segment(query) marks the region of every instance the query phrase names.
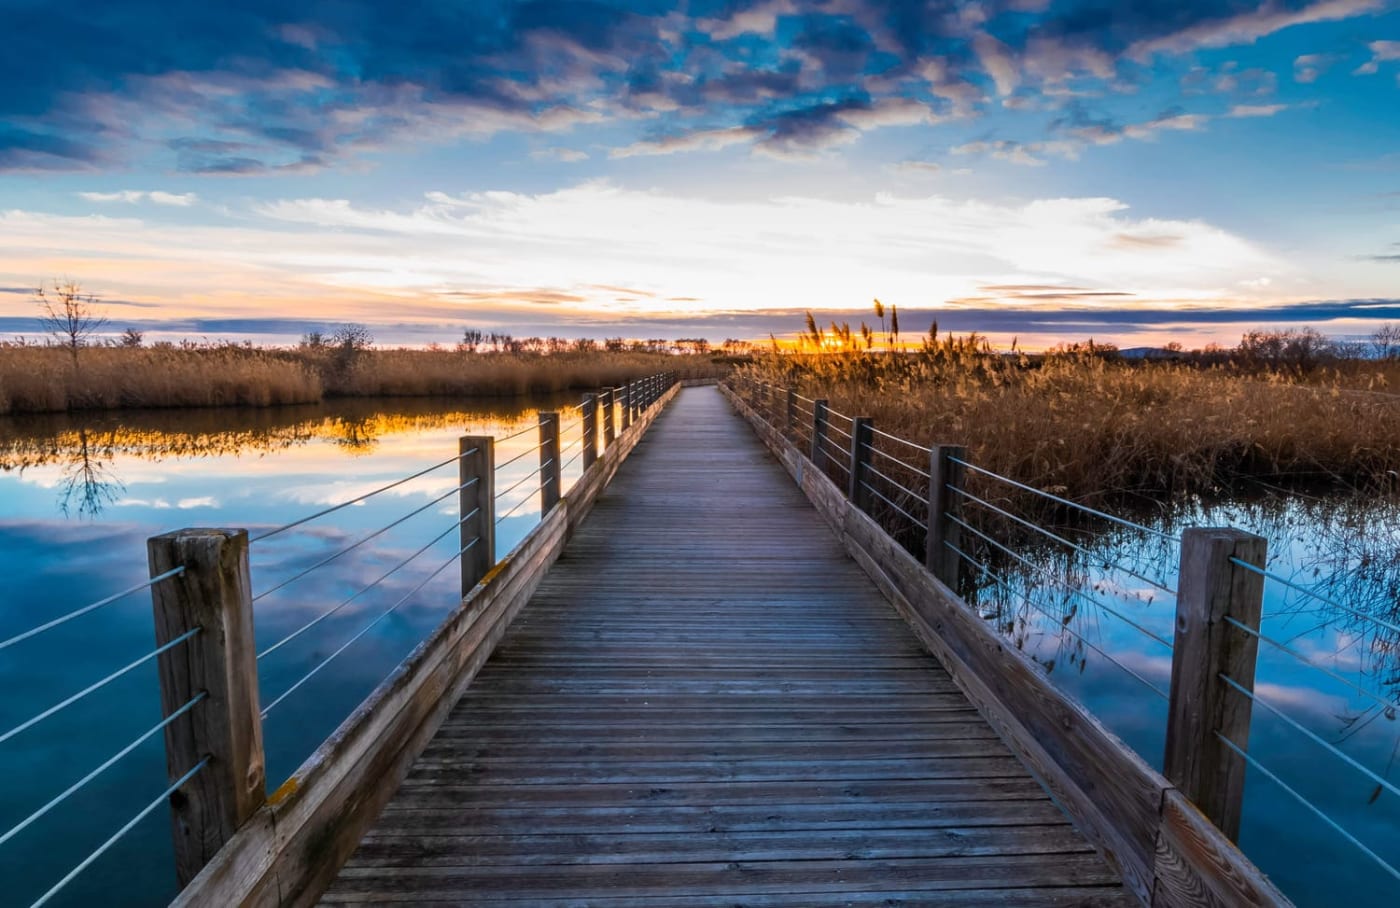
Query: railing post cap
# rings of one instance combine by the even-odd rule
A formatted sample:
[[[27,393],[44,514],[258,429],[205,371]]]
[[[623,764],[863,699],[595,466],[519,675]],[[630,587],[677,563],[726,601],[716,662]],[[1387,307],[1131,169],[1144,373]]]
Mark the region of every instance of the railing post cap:
[[[171,540],[183,538],[209,537],[217,536],[229,539],[235,539],[239,537],[247,537],[249,531],[244,528],[216,528],[194,527],[171,531],[148,537],[151,541],[162,540]]]

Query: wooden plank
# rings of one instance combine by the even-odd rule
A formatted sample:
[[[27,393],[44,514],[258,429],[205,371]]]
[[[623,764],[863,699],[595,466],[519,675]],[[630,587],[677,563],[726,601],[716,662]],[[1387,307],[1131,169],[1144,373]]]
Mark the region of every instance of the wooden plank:
[[[494,649],[563,546],[569,527],[585,516],[608,481],[651,424],[649,419],[636,421],[547,517],[466,596],[460,606],[398,667],[238,832],[171,904],[178,906],[223,905],[305,905],[313,903],[357,844],[365,829],[390,798],[396,785]]]
[[[209,764],[185,784],[170,803],[177,878],[182,886],[195,876],[265,801],[265,765],[259,704],[247,533],[243,530],[189,529],[148,539],[150,576],[161,576],[183,565],[184,573],[151,586],[157,646],[163,646],[197,629],[195,636],[159,655],[157,662],[163,716],[169,716],[202,694],[204,700],[166,727],[164,735],[168,774],[171,781],[181,778],[207,756]]]
[[[1240,748],[1248,749],[1253,698],[1225,681],[1225,677],[1245,691],[1253,692],[1262,606],[1267,542],[1263,537],[1231,528],[1189,528],[1183,534],[1180,565],[1163,774],[1231,840],[1238,839],[1247,766],[1243,758],[1218,738],[1217,733]]]
[[[570,541],[491,660],[437,732],[325,897],[327,902],[596,903],[634,899],[649,906],[720,897],[730,904],[781,897],[816,905],[828,897],[844,903],[876,891],[901,900],[954,891],[974,905],[989,892],[1037,893],[1028,904],[1122,896],[1119,880],[1030,777],[844,551],[715,392],[687,393],[644,439],[585,524],[570,523]],[[736,496],[757,513],[754,521],[733,521]],[[725,483],[712,481],[718,460],[725,462]]]
[[[1152,905],[1157,906],[1197,905],[1230,908],[1237,906],[1285,906],[1289,904],[1269,881],[1251,865],[1241,864],[1235,857],[1235,845],[1179,791],[1170,791],[1164,800],[1162,827],[1157,849],[1156,882]]]
[[[1162,904],[1192,904],[1170,901],[1173,893],[1190,891],[1191,887],[1175,886],[1163,891],[1156,885],[1159,839],[1164,818],[1164,799],[1172,790],[1170,782],[1152,769],[1072,698],[1057,690],[1026,655],[1005,642],[946,586],[927,572],[869,518],[850,507],[834,484],[810,466],[790,443],[766,426],[741,399],[725,392],[730,401],[798,483],[810,501],[840,536],[846,548],[949,672],[955,682],[1121,874],[1139,900],[1167,899]],[[1242,853],[1235,849],[1221,853],[1244,877],[1265,880]],[[1216,874],[1214,867],[1187,865],[1182,873]],[[1270,886],[1271,897],[1287,902]]]

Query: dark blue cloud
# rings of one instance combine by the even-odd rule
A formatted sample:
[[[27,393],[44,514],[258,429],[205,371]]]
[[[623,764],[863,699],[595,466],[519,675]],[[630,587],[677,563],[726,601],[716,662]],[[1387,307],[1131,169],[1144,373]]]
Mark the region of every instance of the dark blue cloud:
[[[258,0],[174,4],[163,0],[0,0],[7,51],[0,63],[0,169],[54,169],[101,166],[136,156],[195,173],[254,173],[314,167],[424,131],[443,138],[518,129],[558,130],[601,118],[636,122],[655,135],[774,121],[772,129],[755,133],[791,145],[846,140],[848,134],[820,116],[821,105],[900,98],[969,115],[1012,78],[1030,92],[1033,82],[1077,77],[1116,78],[1123,58],[1138,61],[1229,40],[1246,43],[1287,25],[1290,15],[1323,0],[1184,0],[1144,0],[1130,4],[1088,0],[1058,0],[1045,9],[1029,0],[989,0],[976,8],[949,0],[429,0],[319,2]],[[1257,91],[1250,73],[1220,71],[1206,82]],[[1369,10],[1368,0],[1329,0],[1335,17]]]
[[[1400,299],[1360,299],[1306,302],[1242,310],[1228,307],[1194,308],[1116,307],[1112,304],[1067,309],[1049,308],[1056,300],[1041,306],[1009,306],[1003,303],[936,309],[900,308],[901,323],[907,337],[917,337],[936,321],[941,331],[1031,335],[1048,334],[1069,338],[1095,337],[1106,341],[1132,333],[1234,328],[1241,332],[1268,326],[1314,326],[1328,334],[1331,323],[1341,320],[1376,323],[1400,321]],[[477,327],[527,334],[603,337],[616,335],[658,337],[760,338],[767,335],[790,336],[802,329],[802,310],[790,309],[623,318],[553,311],[546,305],[535,311],[464,310],[463,317]],[[189,319],[123,319],[109,328],[114,336],[129,326],[157,335],[203,338],[255,338],[270,343],[293,342],[305,333],[331,328],[325,321],[296,318],[197,318]],[[451,343],[460,336],[462,321],[450,322],[398,322],[372,325],[374,335],[384,343]],[[34,318],[0,317],[0,335],[44,336],[41,324]],[[871,317],[868,308],[814,312],[821,324],[831,320],[856,324]],[[1349,335],[1355,331],[1350,325],[1341,333]]]

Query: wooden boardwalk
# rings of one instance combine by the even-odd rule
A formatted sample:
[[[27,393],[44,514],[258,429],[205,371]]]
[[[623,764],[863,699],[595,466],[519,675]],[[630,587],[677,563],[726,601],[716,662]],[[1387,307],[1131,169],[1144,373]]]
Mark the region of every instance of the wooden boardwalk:
[[[690,388],[662,414],[620,472],[328,892],[323,904],[725,905],[1130,905],[1117,879],[929,656],[746,426],[713,388]]]

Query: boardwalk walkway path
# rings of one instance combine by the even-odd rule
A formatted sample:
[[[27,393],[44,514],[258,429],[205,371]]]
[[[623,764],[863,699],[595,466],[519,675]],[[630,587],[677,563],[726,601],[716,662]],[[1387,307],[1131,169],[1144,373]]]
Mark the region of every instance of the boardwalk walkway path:
[[[713,388],[690,388],[662,414],[599,502],[326,895],[324,904],[728,905],[1133,905],[1109,870],[919,644],[748,429]]]

